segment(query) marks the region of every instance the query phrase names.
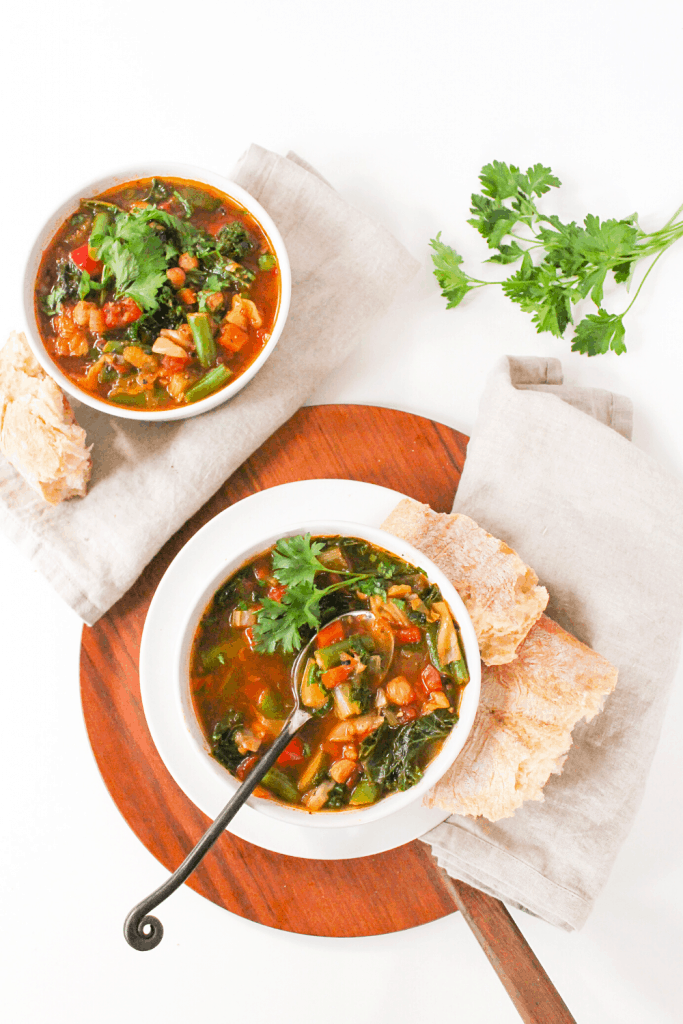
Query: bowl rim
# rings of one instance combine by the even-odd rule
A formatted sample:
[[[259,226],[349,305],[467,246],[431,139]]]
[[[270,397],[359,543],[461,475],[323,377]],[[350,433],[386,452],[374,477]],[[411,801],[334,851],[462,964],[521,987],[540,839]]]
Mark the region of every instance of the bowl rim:
[[[281,234],[271,217],[259,202],[241,186],[221,174],[195,165],[161,160],[143,162],[99,176],[76,190],[45,218],[29,246],[24,264],[22,307],[25,334],[30,348],[44,371],[72,398],[103,413],[124,419],[153,422],[173,421],[193,417],[213,409],[238,393],[255,375],[272,353],[280,339],[288,316],[291,299],[291,270],[287,250]],[[67,217],[76,211],[82,199],[96,196],[110,188],[147,177],[174,177],[209,185],[238,201],[258,222],[274,248],[280,273],[280,299],[271,337],[257,357],[236,380],[206,398],[179,409],[148,411],[120,408],[95,398],[79,388],[66,376],[48,354],[43,343],[35,316],[34,299],[36,275],[45,249]]]
[[[471,679],[465,688],[458,721],[445,739],[441,750],[427,767],[421,780],[407,791],[389,794],[377,803],[360,809],[322,813],[289,806],[251,795],[246,803],[255,810],[285,823],[316,828],[355,827],[373,822],[399,811],[420,798],[444,775],[460,752],[472,727],[479,702],[481,679],[481,667],[478,643],[468,612],[455,588],[438,566],[411,544],[386,531],[349,520],[321,519],[299,520],[249,544],[217,567],[208,581],[184,597],[184,625],[177,635],[173,658],[176,674],[171,687],[173,700],[188,732],[193,752],[226,786],[226,802],[239,786],[238,781],[210,755],[208,745],[198,725],[192,704],[189,685],[189,666],[192,644],[197,626],[215,591],[241,567],[259,553],[268,550],[278,539],[304,533],[314,536],[357,536],[381,547],[423,569],[430,580],[438,584],[459,625]]]

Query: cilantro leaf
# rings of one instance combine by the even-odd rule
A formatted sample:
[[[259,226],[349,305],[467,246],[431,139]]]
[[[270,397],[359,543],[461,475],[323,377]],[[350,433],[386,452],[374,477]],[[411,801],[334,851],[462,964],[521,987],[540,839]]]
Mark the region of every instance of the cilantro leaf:
[[[312,542],[309,534],[280,539],[276,545],[272,560],[274,574],[279,582],[288,586],[313,585],[316,572],[327,571],[322,563],[317,558],[324,546],[322,542]]]
[[[447,308],[455,308],[473,287],[472,279],[460,269],[462,258],[453,248],[440,241],[441,231],[436,237],[430,240],[430,244],[434,252],[432,259],[435,268],[433,272],[442,288],[442,296],[448,300]]]
[[[278,647],[287,654],[299,649],[302,644],[301,629],[307,626],[315,630],[319,625],[318,606],[323,592],[317,590],[312,584],[290,586],[280,602],[264,597],[257,621],[253,628],[258,650],[267,653],[273,653]]]

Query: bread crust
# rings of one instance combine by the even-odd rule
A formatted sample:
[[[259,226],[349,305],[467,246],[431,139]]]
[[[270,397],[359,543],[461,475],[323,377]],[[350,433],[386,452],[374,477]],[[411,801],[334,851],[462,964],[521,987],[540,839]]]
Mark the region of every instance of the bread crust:
[[[68,498],[85,495],[92,467],[90,448],[86,446],[86,432],[76,422],[71,406],[55,382],[44,372],[31,351],[23,334],[13,332],[0,351],[0,450],[31,487],[48,503],[56,504]]]
[[[482,659],[486,665],[502,664],[513,660],[517,648],[544,610],[548,602],[548,591],[539,585],[536,573],[506,544],[490,535],[466,515],[436,513],[427,505],[404,498],[382,524],[382,528],[411,543],[437,564],[455,587],[468,610],[478,641]]]
[[[608,694],[612,692],[617,682],[617,669],[603,657],[581,643],[543,614],[521,645],[516,660],[503,665],[483,667],[480,704],[470,735],[453,765],[426,797],[425,803],[454,813],[496,821],[511,816],[525,800],[543,801],[543,788],[552,773],[560,773],[572,743],[572,731],[580,719],[591,720],[601,709]]]

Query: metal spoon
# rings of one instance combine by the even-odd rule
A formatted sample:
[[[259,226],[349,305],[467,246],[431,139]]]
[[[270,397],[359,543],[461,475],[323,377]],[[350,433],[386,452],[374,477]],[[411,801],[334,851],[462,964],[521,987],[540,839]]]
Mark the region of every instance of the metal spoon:
[[[313,715],[301,706],[300,693],[300,678],[302,670],[317,639],[317,633],[302,650],[292,666],[291,677],[294,707],[285,721],[278,737],[246,777],[233,796],[181,864],[166,881],[132,909],[124,922],[124,935],[129,945],[140,951],[153,950],[163,939],[163,927],[160,921],[149,913],[182,885],[222,834],[229,823],[297,732]],[[393,635],[390,629],[381,629],[384,645],[382,652],[382,679],[388,670],[393,652]],[[338,616],[338,620],[363,617],[376,623],[375,615],[362,610]]]

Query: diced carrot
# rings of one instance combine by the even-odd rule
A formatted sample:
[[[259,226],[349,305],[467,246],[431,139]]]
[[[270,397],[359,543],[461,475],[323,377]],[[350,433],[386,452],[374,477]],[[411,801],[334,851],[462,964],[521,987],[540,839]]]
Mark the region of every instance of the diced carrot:
[[[419,643],[422,638],[422,631],[418,626],[400,628],[396,634],[396,639],[399,644],[414,644]]]
[[[328,670],[322,674],[321,679],[324,686],[331,689],[343,682],[353,673],[353,664],[345,664],[334,667]]]
[[[267,597],[276,602],[281,602],[283,597],[287,590],[286,586],[279,584],[274,584],[267,589]]]
[[[324,627],[317,635],[316,644],[318,648],[326,647],[344,639],[344,627],[342,622],[337,620]]]

